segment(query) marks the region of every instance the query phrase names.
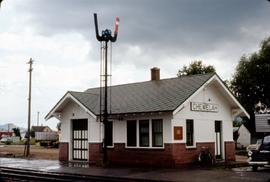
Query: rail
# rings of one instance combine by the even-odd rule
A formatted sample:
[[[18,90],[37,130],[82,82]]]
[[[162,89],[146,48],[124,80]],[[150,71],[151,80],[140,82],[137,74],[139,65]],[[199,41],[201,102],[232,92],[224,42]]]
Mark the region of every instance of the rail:
[[[126,181],[133,182],[151,182],[162,181],[160,180],[142,179],[128,178],[124,177],[102,176],[85,175],[79,174],[62,173],[50,172],[39,171],[35,170],[23,169],[16,168],[2,167],[1,165],[0,170],[0,182],[5,181],[27,181],[34,182],[53,181],[60,182],[64,181],[69,182],[73,181],[74,182],[78,181],[83,182],[85,181],[90,182],[128,182]]]

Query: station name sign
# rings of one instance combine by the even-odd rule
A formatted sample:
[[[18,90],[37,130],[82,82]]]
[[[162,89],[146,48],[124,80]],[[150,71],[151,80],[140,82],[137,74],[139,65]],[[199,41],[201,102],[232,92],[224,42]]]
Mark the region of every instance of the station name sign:
[[[190,103],[191,109],[191,111],[195,111],[210,112],[218,112],[218,106],[217,104],[207,103],[196,102],[192,102]]]

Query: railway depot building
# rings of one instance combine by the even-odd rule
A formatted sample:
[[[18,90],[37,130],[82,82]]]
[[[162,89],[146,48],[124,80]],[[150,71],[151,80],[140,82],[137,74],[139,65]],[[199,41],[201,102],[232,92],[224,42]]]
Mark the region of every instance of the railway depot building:
[[[199,153],[202,147],[208,147],[211,153],[214,158],[229,161],[235,160],[235,144],[233,140],[233,119],[237,116],[249,116],[245,110],[227,88],[217,74],[209,74],[188,76],[166,79],[159,79],[159,68],[151,68],[151,81],[112,86],[110,87],[111,93],[111,99],[109,111],[110,115],[110,121],[106,129],[110,145],[108,148],[108,158],[111,163],[135,166],[141,165],[171,167],[191,163],[197,161]],[[52,109],[46,116],[46,120],[55,117],[61,121],[61,127],[62,135],[60,141],[59,156],[59,160],[64,161],[89,161],[89,163],[99,163],[102,159],[103,126],[99,119],[100,108],[99,97],[100,92],[99,88],[92,88],[82,92],[78,92],[68,91]]]

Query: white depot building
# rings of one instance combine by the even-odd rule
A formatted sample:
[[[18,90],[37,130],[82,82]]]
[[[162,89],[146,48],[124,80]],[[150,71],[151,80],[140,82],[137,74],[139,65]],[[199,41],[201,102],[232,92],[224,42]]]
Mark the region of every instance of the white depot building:
[[[174,166],[191,163],[197,160],[200,151],[202,147],[208,147],[215,160],[221,159],[229,161],[235,160],[235,145],[233,139],[233,119],[237,116],[249,116],[245,110],[224,84],[217,74],[210,74],[185,76],[167,79],[160,79],[159,68],[151,68],[151,81],[111,86],[110,88],[111,92],[110,113],[110,121],[106,130],[108,134],[108,157],[110,162],[115,164],[161,166]],[[60,120],[62,124],[62,135],[60,143],[59,159],[66,161],[88,161],[93,164],[102,160],[103,125],[99,120],[100,106],[99,102],[100,98],[100,88],[91,88],[83,92],[67,92],[46,116],[47,120],[54,117]]]

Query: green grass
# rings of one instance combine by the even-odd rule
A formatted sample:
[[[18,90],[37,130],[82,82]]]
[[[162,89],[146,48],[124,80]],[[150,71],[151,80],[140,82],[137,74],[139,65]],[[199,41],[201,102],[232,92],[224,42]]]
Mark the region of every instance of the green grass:
[[[24,145],[26,141],[26,138],[25,140],[21,140],[17,142],[11,143],[11,145]],[[31,138],[30,141],[30,145],[35,145],[36,143],[35,139],[33,138]]]

